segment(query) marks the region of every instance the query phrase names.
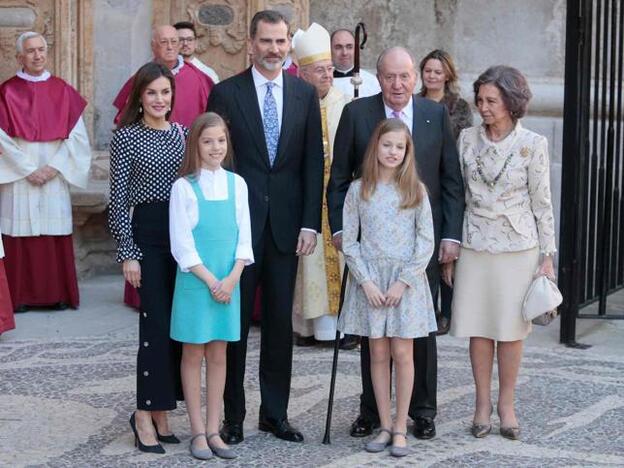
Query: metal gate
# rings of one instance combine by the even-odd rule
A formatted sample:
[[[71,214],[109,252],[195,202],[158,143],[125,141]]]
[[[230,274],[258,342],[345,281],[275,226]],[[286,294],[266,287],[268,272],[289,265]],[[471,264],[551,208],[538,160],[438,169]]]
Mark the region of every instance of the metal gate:
[[[606,308],[608,295],[624,287],[624,203],[622,195],[624,187],[624,131],[622,107],[624,9],[621,0],[567,0],[564,118],[559,273],[559,283],[565,300],[561,307],[561,342],[575,346],[576,318],[624,318],[607,312]],[[583,313],[579,310],[595,301],[599,301],[597,314]]]

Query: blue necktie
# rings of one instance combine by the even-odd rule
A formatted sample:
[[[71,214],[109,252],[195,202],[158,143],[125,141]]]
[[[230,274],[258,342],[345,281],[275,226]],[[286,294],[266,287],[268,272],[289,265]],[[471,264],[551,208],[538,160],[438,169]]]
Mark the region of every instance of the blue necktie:
[[[272,89],[276,84],[272,82],[267,82],[267,91],[264,99],[263,108],[263,126],[268,153],[270,166],[272,167],[276,157],[279,135],[279,125],[276,101],[272,93]]]

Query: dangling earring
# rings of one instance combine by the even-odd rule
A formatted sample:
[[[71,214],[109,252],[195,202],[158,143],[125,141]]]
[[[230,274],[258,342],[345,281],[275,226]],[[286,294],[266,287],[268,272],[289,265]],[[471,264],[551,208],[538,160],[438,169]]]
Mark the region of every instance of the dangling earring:
[[[139,113],[143,113],[143,109],[141,105],[139,107]]]

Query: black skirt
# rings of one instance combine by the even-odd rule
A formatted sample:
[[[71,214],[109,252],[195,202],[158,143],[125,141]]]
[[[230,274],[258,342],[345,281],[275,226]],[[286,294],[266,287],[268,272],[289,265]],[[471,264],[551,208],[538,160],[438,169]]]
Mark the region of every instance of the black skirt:
[[[180,373],[181,344],[170,339],[170,329],[171,311],[176,271],[176,263],[170,252],[168,202],[157,202],[135,206],[132,222],[133,238],[143,255],[141,262],[141,286],[138,290],[140,297],[139,346],[137,360],[137,409],[152,411],[175,410],[178,401],[183,400],[183,396]]]

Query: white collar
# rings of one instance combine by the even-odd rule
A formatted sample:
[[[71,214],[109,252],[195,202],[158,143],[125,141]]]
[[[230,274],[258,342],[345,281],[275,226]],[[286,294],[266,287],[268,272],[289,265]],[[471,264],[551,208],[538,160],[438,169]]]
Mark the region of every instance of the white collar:
[[[402,114],[409,119],[412,119],[413,115],[413,99],[411,96],[410,99],[407,104],[400,112]],[[391,114],[395,111],[387,105],[384,100],[384,105],[386,116],[393,115]]]
[[[336,67],[336,70],[341,73],[346,74],[350,72],[354,69],[354,66],[350,67],[349,69],[345,70],[340,70],[340,69]]]
[[[201,174],[203,175],[207,175],[213,177],[215,177],[220,174],[226,171],[221,167],[217,168],[219,169],[214,170],[214,171],[209,169],[203,168],[201,168]]]
[[[251,70],[252,72],[252,77],[256,88],[262,87],[264,85],[268,82],[271,81],[275,84],[274,85],[280,88],[283,88],[283,75],[280,70],[280,73],[274,80],[269,80],[265,77],[256,69],[255,65],[253,65]]]
[[[289,53],[284,61],[283,65],[282,66],[283,69],[288,69],[291,65],[293,62],[292,58]]]
[[[25,72],[21,70],[16,73],[18,77],[27,81],[34,82],[40,82],[47,81],[51,76],[50,72],[46,70],[41,74],[42,75],[36,76],[30,75]]]
[[[173,75],[177,75],[180,71],[184,65],[185,63],[182,56],[180,55],[178,55],[178,59],[177,57],[178,62],[177,64],[171,71]]]

